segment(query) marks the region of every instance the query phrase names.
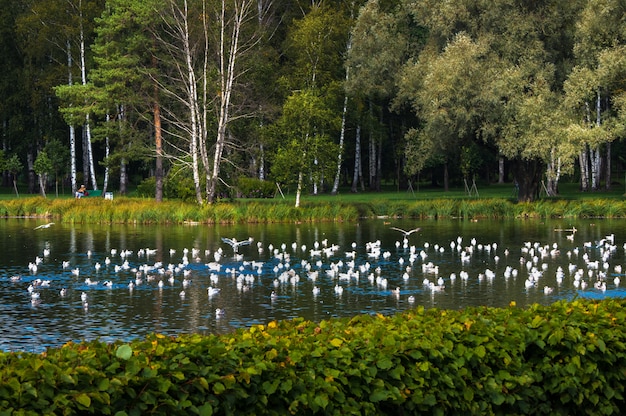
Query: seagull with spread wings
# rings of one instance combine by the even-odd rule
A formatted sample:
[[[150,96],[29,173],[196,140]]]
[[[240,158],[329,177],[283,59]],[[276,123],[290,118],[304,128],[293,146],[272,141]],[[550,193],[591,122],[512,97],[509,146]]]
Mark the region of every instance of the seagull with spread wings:
[[[49,222],[51,223],[43,224],[34,228],[34,230],[40,229],[49,228],[56,223],[53,222]]]
[[[247,245],[251,244],[253,240],[252,237],[249,238],[245,240],[239,241],[234,238],[227,238],[223,237],[222,240],[223,241],[233,247],[234,253],[238,253],[238,250],[239,246]]]
[[[396,230],[400,232],[404,235],[405,238],[408,238],[409,235],[415,232],[418,232],[422,229],[418,227],[418,228],[413,229],[409,230],[405,230],[400,228],[394,227],[390,227],[391,229]]]

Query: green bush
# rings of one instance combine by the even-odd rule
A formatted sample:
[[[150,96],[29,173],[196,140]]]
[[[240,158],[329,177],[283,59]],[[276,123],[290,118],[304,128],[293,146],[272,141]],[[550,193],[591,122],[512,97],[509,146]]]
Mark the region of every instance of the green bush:
[[[244,177],[240,177],[237,182],[238,193],[238,197],[245,198],[274,198],[276,191],[276,186],[274,183],[254,178]]]
[[[392,316],[364,315],[315,323],[300,319],[259,325],[224,336],[187,335],[176,338],[157,335],[132,342],[67,344],[39,355],[30,353],[0,353],[0,414],[72,414],[163,415],[188,414],[214,415],[251,414],[358,414],[362,415],[399,414],[458,414],[617,415],[623,413],[626,372],[626,299],[611,299],[600,301],[578,300],[522,309],[513,306],[503,309],[479,307],[458,311],[416,309]]]
[[[154,198],[156,191],[156,177],[148,177],[139,183],[136,190],[137,196],[144,198]]]
[[[178,174],[176,175],[168,175],[165,179],[163,189],[165,197],[179,199],[190,202],[196,200],[195,187],[193,177],[186,175]]]

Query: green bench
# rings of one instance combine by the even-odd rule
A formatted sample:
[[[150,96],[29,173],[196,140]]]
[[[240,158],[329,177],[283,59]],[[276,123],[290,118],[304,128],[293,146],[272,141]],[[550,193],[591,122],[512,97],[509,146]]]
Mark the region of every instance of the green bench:
[[[84,196],[86,197],[102,197],[102,190],[87,190],[87,195]]]

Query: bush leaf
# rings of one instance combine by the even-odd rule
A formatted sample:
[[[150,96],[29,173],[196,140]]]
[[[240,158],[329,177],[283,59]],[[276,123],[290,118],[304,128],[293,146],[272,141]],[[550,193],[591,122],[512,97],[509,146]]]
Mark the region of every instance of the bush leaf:
[[[131,358],[132,354],[132,348],[127,344],[126,344],[119,346],[116,352],[116,357],[122,360],[127,360]]]

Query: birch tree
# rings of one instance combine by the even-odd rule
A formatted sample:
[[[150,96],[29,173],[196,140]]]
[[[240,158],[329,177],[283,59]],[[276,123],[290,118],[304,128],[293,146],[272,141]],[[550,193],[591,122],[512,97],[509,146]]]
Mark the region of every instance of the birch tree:
[[[332,141],[327,132],[337,130],[341,121],[314,89],[309,90],[294,92],[286,101],[281,118],[278,120],[276,129],[279,144],[272,166],[272,176],[284,183],[296,183],[296,196],[295,207],[300,207],[302,192],[306,185],[319,180],[320,176],[333,171],[333,163],[338,148]]]
[[[217,118],[217,131],[214,149],[212,166],[208,178],[207,201],[212,204],[215,200],[225,146],[227,145],[227,134],[230,123],[234,120],[233,107],[233,98],[238,79],[247,71],[239,67],[242,56],[252,52],[261,39],[263,25],[254,25],[264,21],[272,5],[270,1],[255,2],[251,0],[233,0],[232,9],[227,9],[226,0],[221,1],[221,17],[219,21],[219,47],[217,56],[218,62],[219,93],[216,106],[219,110]],[[250,32],[246,31],[248,25],[257,28]]]
[[[170,0],[167,10],[160,10],[166,30],[164,34],[155,34],[170,56],[169,64],[172,69],[170,81],[158,84],[162,93],[176,100],[186,111],[182,114],[174,107],[162,107],[164,118],[175,127],[178,135],[188,142],[188,162],[193,175],[196,199],[200,205],[206,199],[210,204],[215,201],[219,184],[222,180],[220,174],[226,148],[231,144],[231,123],[239,118],[252,116],[253,112],[246,110],[245,96],[242,92],[243,80],[249,70],[242,63],[246,56],[253,52],[260,41],[265,28],[263,24],[272,6],[272,1],[257,2],[250,0],[221,0],[200,2],[201,9],[192,9],[186,0],[181,2]],[[202,185],[204,181],[207,195],[203,195]],[[208,152],[212,147],[212,158]],[[177,158],[181,163],[185,158]]]
[[[626,9],[622,2],[611,0],[593,0],[586,3],[576,26],[576,43],[573,48],[578,62],[565,83],[567,97],[566,104],[573,113],[571,129],[581,141],[579,163],[581,174],[581,187],[583,191],[600,189],[602,176],[606,179],[606,188],[610,188],[611,176],[611,143],[619,134],[621,123],[617,120],[618,112],[614,105],[624,90],[624,63],[623,54],[626,47],[626,34],[623,29],[622,19]],[[590,130],[584,133],[581,129]],[[602,173],[602,165],[606,167]]]
[[[400,8],[394,7],[396,2],[382,2],[378,0],[370,0],[361,9],[351,32],[351,44],[347,55],[346,66],[351,76],[346,81],[346,90],[362,114],[356,115],[361,120],[367,120],[369,125],[361,126],[361,133],[366,133],[369,139],[367,147],[368,174],[371,189],[376,189],[381,176],[378,154],[382,149],[382,139],[379,134],[382,117],[374,117],[373,109],[380,106],[387,107],[396,94],[399,70],[408,57],[410,37],[405,29],[406,17]],[[363,146],[359,143],[359,153],[355,155],[355,171],[362,171],[363,161],[360,151]],[[352,191],[356,193],[356,184],[352,183]],[[414,53],[421,47],[416,42]],[[419,26],[414,31],[419,32]]]
[[[42,114],[47,114],[46,126],[55,125],[49,118],[53,115],[58,116],[55,108],[50,108],[51,104],[56,108],[52,88],[65,78],[67,85],[74,85],[74,79],[80,70],[80,64],[84,61],[83,69],[88,64],[86,54],[80,55],[81,44],[84,48],[90,40],[92,35],[93,25],[81,25],[81,21],[92,21],[94,16],[100,13],[103,1],[94,1],[83,4],[81,0],[76,1],[58,2],[50,0],[35,0],[30,3],[28,10],[23,13],[17,22],[17,29],[23,39],[25,55],[31,60],[39,60],[37,71],[42,71],[43,76],[38,76],[33,85],[38,85],[36,90],[48,95],[42,100],[32,101],[46,104]],[[81,126],[83,122],[69,126],[69,145],[72,156],[72,185],[76,188],[76,168],[75,145],[76,137],[75,126]],[[27,158],[29,162],[35,160],[32,152],[39,148],[35,140]],[[50,128],[46,127],[39,130],[39,137]],[[78,60],[78,68],[74,56],[83,56],[84,60]]]

